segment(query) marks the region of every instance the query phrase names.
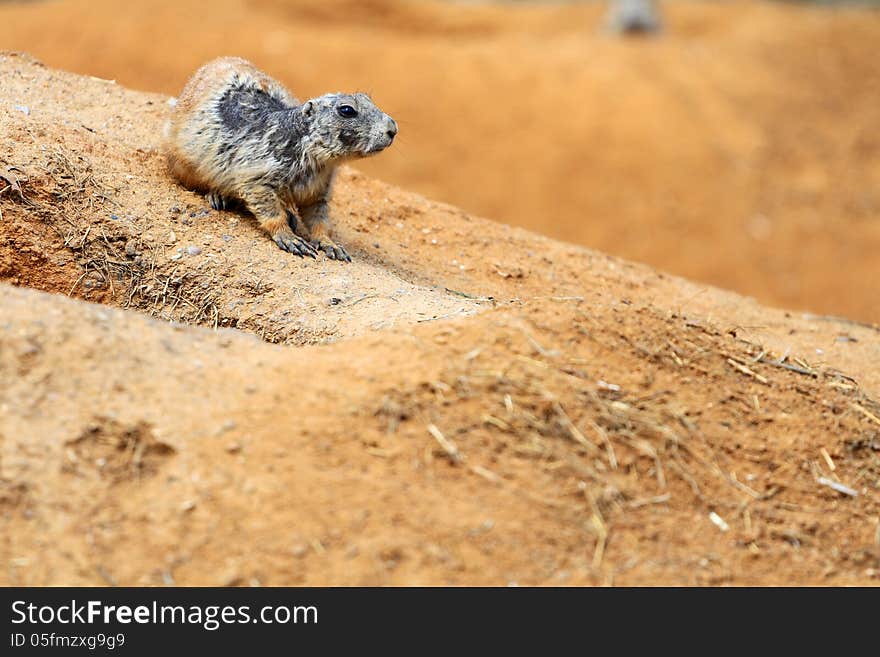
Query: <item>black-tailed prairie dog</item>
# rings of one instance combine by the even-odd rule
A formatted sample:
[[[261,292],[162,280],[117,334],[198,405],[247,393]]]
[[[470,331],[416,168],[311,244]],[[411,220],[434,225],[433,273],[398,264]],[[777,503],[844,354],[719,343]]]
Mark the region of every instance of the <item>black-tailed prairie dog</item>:
[[[244,59],[227,57],[214,60],[200,68],[185,86],[174,107],[166,131],[166,153],[171,173],[186,187],[205,193],[212,207],[224,210],[231,201],[242,202],[279,247],[291,253],[315,257],[318,249],[324,251],[329,258],[350,261],[348,253],[331,239],[328,228],[328,205],[335,169],[342,162],[374,155],[391,145],[398,130],[395,120],[377,108],[367,94],[331,93],[300,103],[285,87]]]

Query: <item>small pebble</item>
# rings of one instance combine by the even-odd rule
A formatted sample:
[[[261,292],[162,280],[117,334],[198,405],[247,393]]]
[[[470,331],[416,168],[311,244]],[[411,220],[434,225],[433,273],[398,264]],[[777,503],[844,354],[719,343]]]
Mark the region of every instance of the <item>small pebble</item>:
[[[197,246],[191,245],[187,247],[187,253],[192,256],[198,255],[202,253],[202,249]]]
[[[30,114],[30,110],[28,106],[22,105],[16,105],[15,104],[14,109],[23,113],[27,116],[31,115]]]
[[[231,420],[228,420],[221,425],[216,431],[216,435],[220,435],[224,433],[228,432],[236,428],[237,425],[235,421]]]
[[[728,523],[716,513],[714,511],[709,513],[709,519],[717,526],[720,531],[725,532],[730,530]]]

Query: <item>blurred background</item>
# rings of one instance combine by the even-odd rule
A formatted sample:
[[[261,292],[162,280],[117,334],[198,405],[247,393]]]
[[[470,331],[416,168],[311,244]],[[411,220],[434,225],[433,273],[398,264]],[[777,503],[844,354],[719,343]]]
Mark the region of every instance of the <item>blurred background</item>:
[[[728,288],[778,306],[880,323],[880,3],[679,0],[603,2],[388,0],[98,0],[0,1],[0,49],[28,51],[49,66],[111,79],[130,87],[175,95],[197,67],[217,55],[235,54],[252,60],[304,98],[330,91],[366,91],[401,124],[399,141],[380,157],[358,163],[356,168],[407,189],[460,206],[468,211],[641,262],[700,281]]]

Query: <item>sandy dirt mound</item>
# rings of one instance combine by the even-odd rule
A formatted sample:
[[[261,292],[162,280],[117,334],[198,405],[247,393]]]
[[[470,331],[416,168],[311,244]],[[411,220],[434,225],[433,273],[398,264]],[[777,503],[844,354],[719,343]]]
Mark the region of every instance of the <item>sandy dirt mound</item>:
[[[880,104],[880,59],[871,56],[880,37],[880,12],[859,8],[835,9],[783,2],[670,2],[665,5],[666,34],[660,39],[618,40],[601,33],[602,3],[460,3],[329,0],[218,0],[209,13],[195,0],[116,3],[105,0],[0,5],[0,22],[11,27],[0,36],[0,47],[26,50],[59,67],[113,79],[134,87],[175,94],[196,67],[220,53],[248,56],[306,97],[333,89],[366,89],[401,122],[401,135],[393,150],[358,169],[478,213],[756,297],[763,302],[880,322],[880,301],[869,284],[876,276],[876,254],[880,248]]]
[[[876,583],[880,567],[877,490],[880,486],[880,357],[877,328],[766,309],[753,301],[486,220],[348,172],[342,177],[332,215],[356,262],[302,261],[280,253],[243,214],[204,212],[203,201],[166,177],[155,145],[167,107],[165,97],[127,91],[112,83],[52,71],[21,55],[0,57],[0,76],[14,93],[0,112],[0,201],[4,278],[20,287],[0,286],[0,545],[0,584],[666,584]]]
[[[365,212],[336,208],[338,212],[359,218],[347,226],[359,237],[349,241],[360,249],[354,266],[316,267],[315,263],[288,257],[260,232],[249,215],[213,211],[202,196],[189,194],[181,204],[179,189],[167,189],[163,157],[159,151],[162,124],[168,113],[166,98],[142,96],[96,79],[85,88],[77,78],[55,76],[39,66],[5,70],[4,89],[18,106],[2,108],[6,130],[0,150],[0,175],[15,176],[16,188],[8,190],[25,212],[26,227],[13,222],[4,229],[8,239],[0,249],[1,276],[16,283],[138,307],[166,319],[248,329],[273,342],[310,343],[351,336],[369,330],[475,311],[478,303],[440,288],[415,285],[405,280],[406,273],[379,266],[373,253],[380,245],[367,241],[376,222],[394,220],[383,211],[388,200],[377,195],[364,200],[371,208]],[[38,244],[61,239],[69,255],[47,257]],[[57,269],[65,266],[77,275],[67,288],[59,284]],[[89,104],[64,103],[63,98],[82,92]],[[38,262],[48,265],[49,276],[32,276]],[[340,183],[343,188],[359,175],[349,171]],[[119,110],[137,106],[136,118]],[[52,88],[53,99],[46,98],[46,87]]]

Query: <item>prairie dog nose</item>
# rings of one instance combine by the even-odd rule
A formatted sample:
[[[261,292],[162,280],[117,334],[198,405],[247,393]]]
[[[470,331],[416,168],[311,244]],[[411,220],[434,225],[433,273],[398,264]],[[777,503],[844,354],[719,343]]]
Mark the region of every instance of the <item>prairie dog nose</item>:
[[[398,132],[398,126],[395,120],[389,117],[388,116],[388,120],[386,126],[386,134],[392,141]]]

